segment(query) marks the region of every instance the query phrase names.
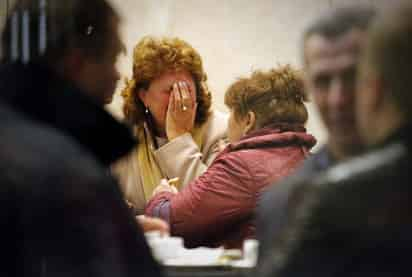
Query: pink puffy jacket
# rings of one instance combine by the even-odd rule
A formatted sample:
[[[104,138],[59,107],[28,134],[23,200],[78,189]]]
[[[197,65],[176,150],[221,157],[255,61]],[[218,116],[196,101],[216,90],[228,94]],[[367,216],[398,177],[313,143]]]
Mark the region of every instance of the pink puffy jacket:
[[[215,247],[222,245],[226,248],[240,248],[244,239],[253,238],[255,234],[254,217],[254,212],[258,198],[264,188],[277,182],[294,171],[306,157],[309,150],[316,142],[314,137],[306,133],[302,126],[281,125],[277,124],[272,126],[260,129],[244,137],[238,142],[227,146],[216,158],[207,171],[186,186],[177,194],[162,192],[154,196],[148,203],[145,210],[147,215],[163,218],[170,223],[172,235],[184,237],[186,247],[208,246]]]

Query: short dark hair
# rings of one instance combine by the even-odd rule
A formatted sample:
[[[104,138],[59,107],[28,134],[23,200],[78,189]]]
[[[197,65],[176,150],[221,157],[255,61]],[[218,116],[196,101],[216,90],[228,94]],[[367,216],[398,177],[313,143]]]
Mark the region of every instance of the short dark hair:
[[[333,38],[338,37],[353,29],[366,30],[369,26],[372,20],[376,14],[376,10],[369,6],[363,6],[357,5],[355,6],[351,6],[338,8],[328,12],[316,19],[304,32],[303,41],[306,42],[307,38],[314,34],[318,34],[325,37],[329,38]]]
[[[24,55],[29,55],[30,61],[42,59],[52,60],[57,60],[63,56],[70,47],[75,47],[81,49],[88,55],[95,57],[100,57],[107,50],[101,45],[106,45],[111,36],[110,23],[112,19],[119,19],[119,17],[109,3],[105,0],[46,0],[17,0],[8,17],[2,35],[2,47],[3,51],[2,60],[6,62],[21,60]],[[27,47],[28,51],[23,55],[23,48]],[[22,38],[27,35],[26,41]],[[24,30],[25,23],[28,28]]]

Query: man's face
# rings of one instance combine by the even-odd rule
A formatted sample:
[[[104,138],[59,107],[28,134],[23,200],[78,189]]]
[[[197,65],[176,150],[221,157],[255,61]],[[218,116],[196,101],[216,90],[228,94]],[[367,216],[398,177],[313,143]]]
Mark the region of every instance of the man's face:
[[[356,129],[355,115],[354,111],[355,107],[355,94],[357,67],[359,55],[359,51],[362,41],[362,32],[354,29],[336,38],[330,39],[317,34],[312,35],[306,40],[305,47],[306,87],[309,93],[311,93],[329,133],[329,142],[341,148],[341,151],[348,151],[358,148],[360,141],[359,135]]]
[[[107,44],[101,46],[106,48],[102,56],[97,57],[87,57],[84,62],[80,74],[84,77],[81,77],[81,85],[88,95],[95,99],[98,103],[103,105],[111,103],[117,82],[120,78],[120,75],[116,67],[116,61],[123,48],[118,31],[118,20],[113,18],[110,24],[111,39],[108,40]]]

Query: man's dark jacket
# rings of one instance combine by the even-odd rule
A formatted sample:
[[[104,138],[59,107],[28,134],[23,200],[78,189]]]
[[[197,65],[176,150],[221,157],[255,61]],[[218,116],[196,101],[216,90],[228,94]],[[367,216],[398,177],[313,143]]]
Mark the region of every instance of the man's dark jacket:
[[[116,184],[84,149],[66,137],[59,134],[54,130],[22,118],[0,104],[0,206],[0,218],[2,222],[1,234],[2,264],[0,268],[1,276],[158,276],[159,269],[153,260],[139,228],[129,213]]]
[[[35,66],[15,66],[2,66],[0,73],[0,202],[2,265],[0,269],[1,276],[159,276],[160,269],[151,256],[143,235],[123,200],[117,184],[107,173],[107,165],[129,150],[133,143],[127,129],[118,124],[107,114],[83,96],[81,92],[59,79],[46,69]]]
[[[411,276],[410,255],[412,248],[412,188],[410,178],[412,170],[412,127],[408,126],[399,130],[384,142],[367,154],[331,168],[327,171],[297,186],[290,194],[290,201],[286,211],[288,215],[287,223],[282,228],[277,239],[272,241],[271,248],[262,259],[259,269],[259,276]]]

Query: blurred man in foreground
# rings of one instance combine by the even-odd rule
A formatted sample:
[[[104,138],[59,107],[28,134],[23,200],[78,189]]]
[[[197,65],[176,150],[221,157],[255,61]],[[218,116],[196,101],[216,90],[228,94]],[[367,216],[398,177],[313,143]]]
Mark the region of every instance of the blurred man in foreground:
[[[2,222],[2,249],[6,253],[4,263],[0,270],[9,276],[159,276],[159,269],[151,255],[140,230],[125,203],[116,183],[107,173],[107,166],[130,149],[134,143],[127,130],[104,111],[102,105],[108,102],[113,92],[118,75],[114,65],[117,56],[123,48],[118,35],[119,16],[105,0],[80,1],[76,0],[53,0],[45,1],[27,0],[17,2],[8,19],[2,38],[4,52],[0,72],[0,119],[1,145],[0,149]]]

